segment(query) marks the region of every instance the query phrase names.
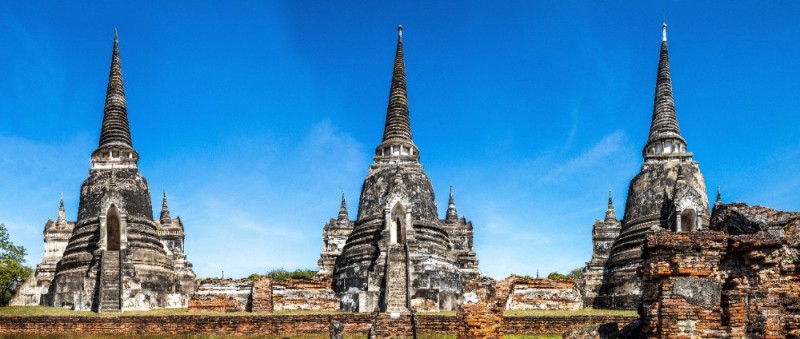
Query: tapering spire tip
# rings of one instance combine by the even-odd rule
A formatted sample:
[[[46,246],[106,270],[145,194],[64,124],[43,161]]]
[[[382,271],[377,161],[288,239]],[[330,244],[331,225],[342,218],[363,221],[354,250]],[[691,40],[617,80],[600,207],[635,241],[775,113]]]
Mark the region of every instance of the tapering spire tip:
[[[666,42],[667,40],[667,25],[665,21],[664,21],[662,25],[662,42]]]

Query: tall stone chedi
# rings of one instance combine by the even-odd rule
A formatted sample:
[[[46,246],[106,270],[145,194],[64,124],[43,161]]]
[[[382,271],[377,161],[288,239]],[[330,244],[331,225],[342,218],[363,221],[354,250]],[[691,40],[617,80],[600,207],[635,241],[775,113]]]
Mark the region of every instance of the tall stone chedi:
[[[412,140],[406,84],[402,37],[402,27],[399,27],[396,55],[382,142],[377,146],[374,161],[363,184],[358,209],[357,218],[341,252],[337,257],[333,275],[333,288],[342,299],[342,310],[369,312],[376,310],[395,312],[407,311],[411,307],[421,311],[454,310],[460,302],[463,280],[480,275],[472,246],[472,225],[463,218],[458,219],[454,202],[445,220],[439,218],[432,185],[419,161],[419,150]]]
[[[99,145],[91,157],[92,167],[81,188],[78,219],[62,257],[56,268],[54,280],[50,286],[46,304],[58,307],[105,312],[187,306],[189,296],[194,290],[194,274],[183,252],[183,226],[179,219],[170,219],[165,196],[160,220],[154,220],[148,184],[136,165],[140,156],[133,147],[129,127],[117,36],[116,31]]]
[[[643,151],[644,162],[640,172],[631,181],[621,231],[612,248],[607,266],[607,276],[597,301],[599,307],[633,309],[641,300],[641,282],[637,275],[637,270],[642,264],[641,254],[644,238],[651,232],[662,230],[677,232],[687,232],[707,228],[709,223],[709,206],[704,179],[697,162],[692,160],[692,153],[686,151],[686,142],[680,133],[676,113],[671,83],[666,31],[666,23],[662,28],[662,40],[651,126],[648,139]]]

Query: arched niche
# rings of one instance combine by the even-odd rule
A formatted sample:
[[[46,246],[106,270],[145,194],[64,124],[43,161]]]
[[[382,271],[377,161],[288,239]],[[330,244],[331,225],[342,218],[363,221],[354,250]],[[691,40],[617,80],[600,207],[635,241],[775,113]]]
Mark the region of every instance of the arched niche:
[[[111,205],[108,211],[106,219],[106,231],[107,251],[119,251],[121,243],[121,222],[119,212],[115,205]]]
[[[406,228],[407,226],[405,222],[406,217],[406,213],[405,209],[399,201],[392,209],[390,215],[391,220],[390,229],[390,244],[401,244],[405,243],[406,235]]]
[[[697,223],[697,212],[693,209],[686,209],[681,212],[680,219],[680,231],[687,232],[695,230]]]

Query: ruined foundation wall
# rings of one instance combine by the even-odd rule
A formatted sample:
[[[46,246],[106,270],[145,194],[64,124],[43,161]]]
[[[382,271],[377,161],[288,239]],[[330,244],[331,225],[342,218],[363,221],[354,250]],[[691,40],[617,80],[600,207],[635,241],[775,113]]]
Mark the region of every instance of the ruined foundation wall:
[[[685,233],[657,232],[648,237],[644,247],[643,286],[643,332],[648,337],[717,337],[783,338],[800,336],[800,275],[798,271],[799,246],[796,232],[800,214],[777,211],[756,206],[752,208],[742,204],[716,206],[711,228],[729,232],[707,231]],[[740,230],[738,236],[728,233],[735,229]]]
[[[197,289],[189,301],[188,307],[189,311],[225,312],[240,311],[250,311],[251,296],[253,291],[253,283],[247,279],[221,279],[207,278],[199,281]]]
[[[582,304],[581,295],[578,290],[573,279],[562,279],[558,280],[544,279],[532,279],[518,278],[515,281],[506,305],[506,310],[577,310],[581,308]]]
[[[282,281],[270,280],[264,276],[255,282],[245,279],[204,279],[199,282],[197,291],[192,297],[189,303],[189,311],[232,312],[239,311],[268,312],[284,310],[317,310],[338,311],[341,301],[336,296],[331,287],[331,278],[321,279],[293,279]]]
[[[321,280],[297,279],[272,282],[272,302],[274,306],[274,310],[328,310],[332,311],[339,310],[340,300],[332,290],[332,279],[329,277]]]
[[[200,335],[270,335],[301,336],[305,334],[327,334],[331,320],[336,320],[344,323],[344,335],[349,336],[365,336],[373,319],[372,314],[334,313],[336,314],[208,316],[199,315],[179,316],[128,316],[108,317],[86,316],[0,316],[0,334],[50,334],[54,333],[75,334],[159,335],[173,336]],[[576,316],[574,317],[506,317],[504,321],[507,334],[521,334],[528,335],[562,333],[571,327],[612,322],[623,324],[631,321],[634,317],[610,317]],[[417,315],[417,333],[434,334],[451,334],[457,331],[456,317],[451,315]],[[390,326],[410,330],[411,326],[394,326],[410,323],[410,315],[403,315],[399,318],[386,324]],[[411,336],[411,332],[403,332],[407,336]]]

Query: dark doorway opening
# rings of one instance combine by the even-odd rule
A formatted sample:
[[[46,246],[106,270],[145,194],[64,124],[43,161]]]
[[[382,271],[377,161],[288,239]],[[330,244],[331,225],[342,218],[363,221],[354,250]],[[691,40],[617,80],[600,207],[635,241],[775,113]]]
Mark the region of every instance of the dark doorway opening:
[[[109,209],[107,216],[106,221],[107,251],[119,251],[120,249],[121,238],[120,227],[120,218],[118,210],[114,204]]]

